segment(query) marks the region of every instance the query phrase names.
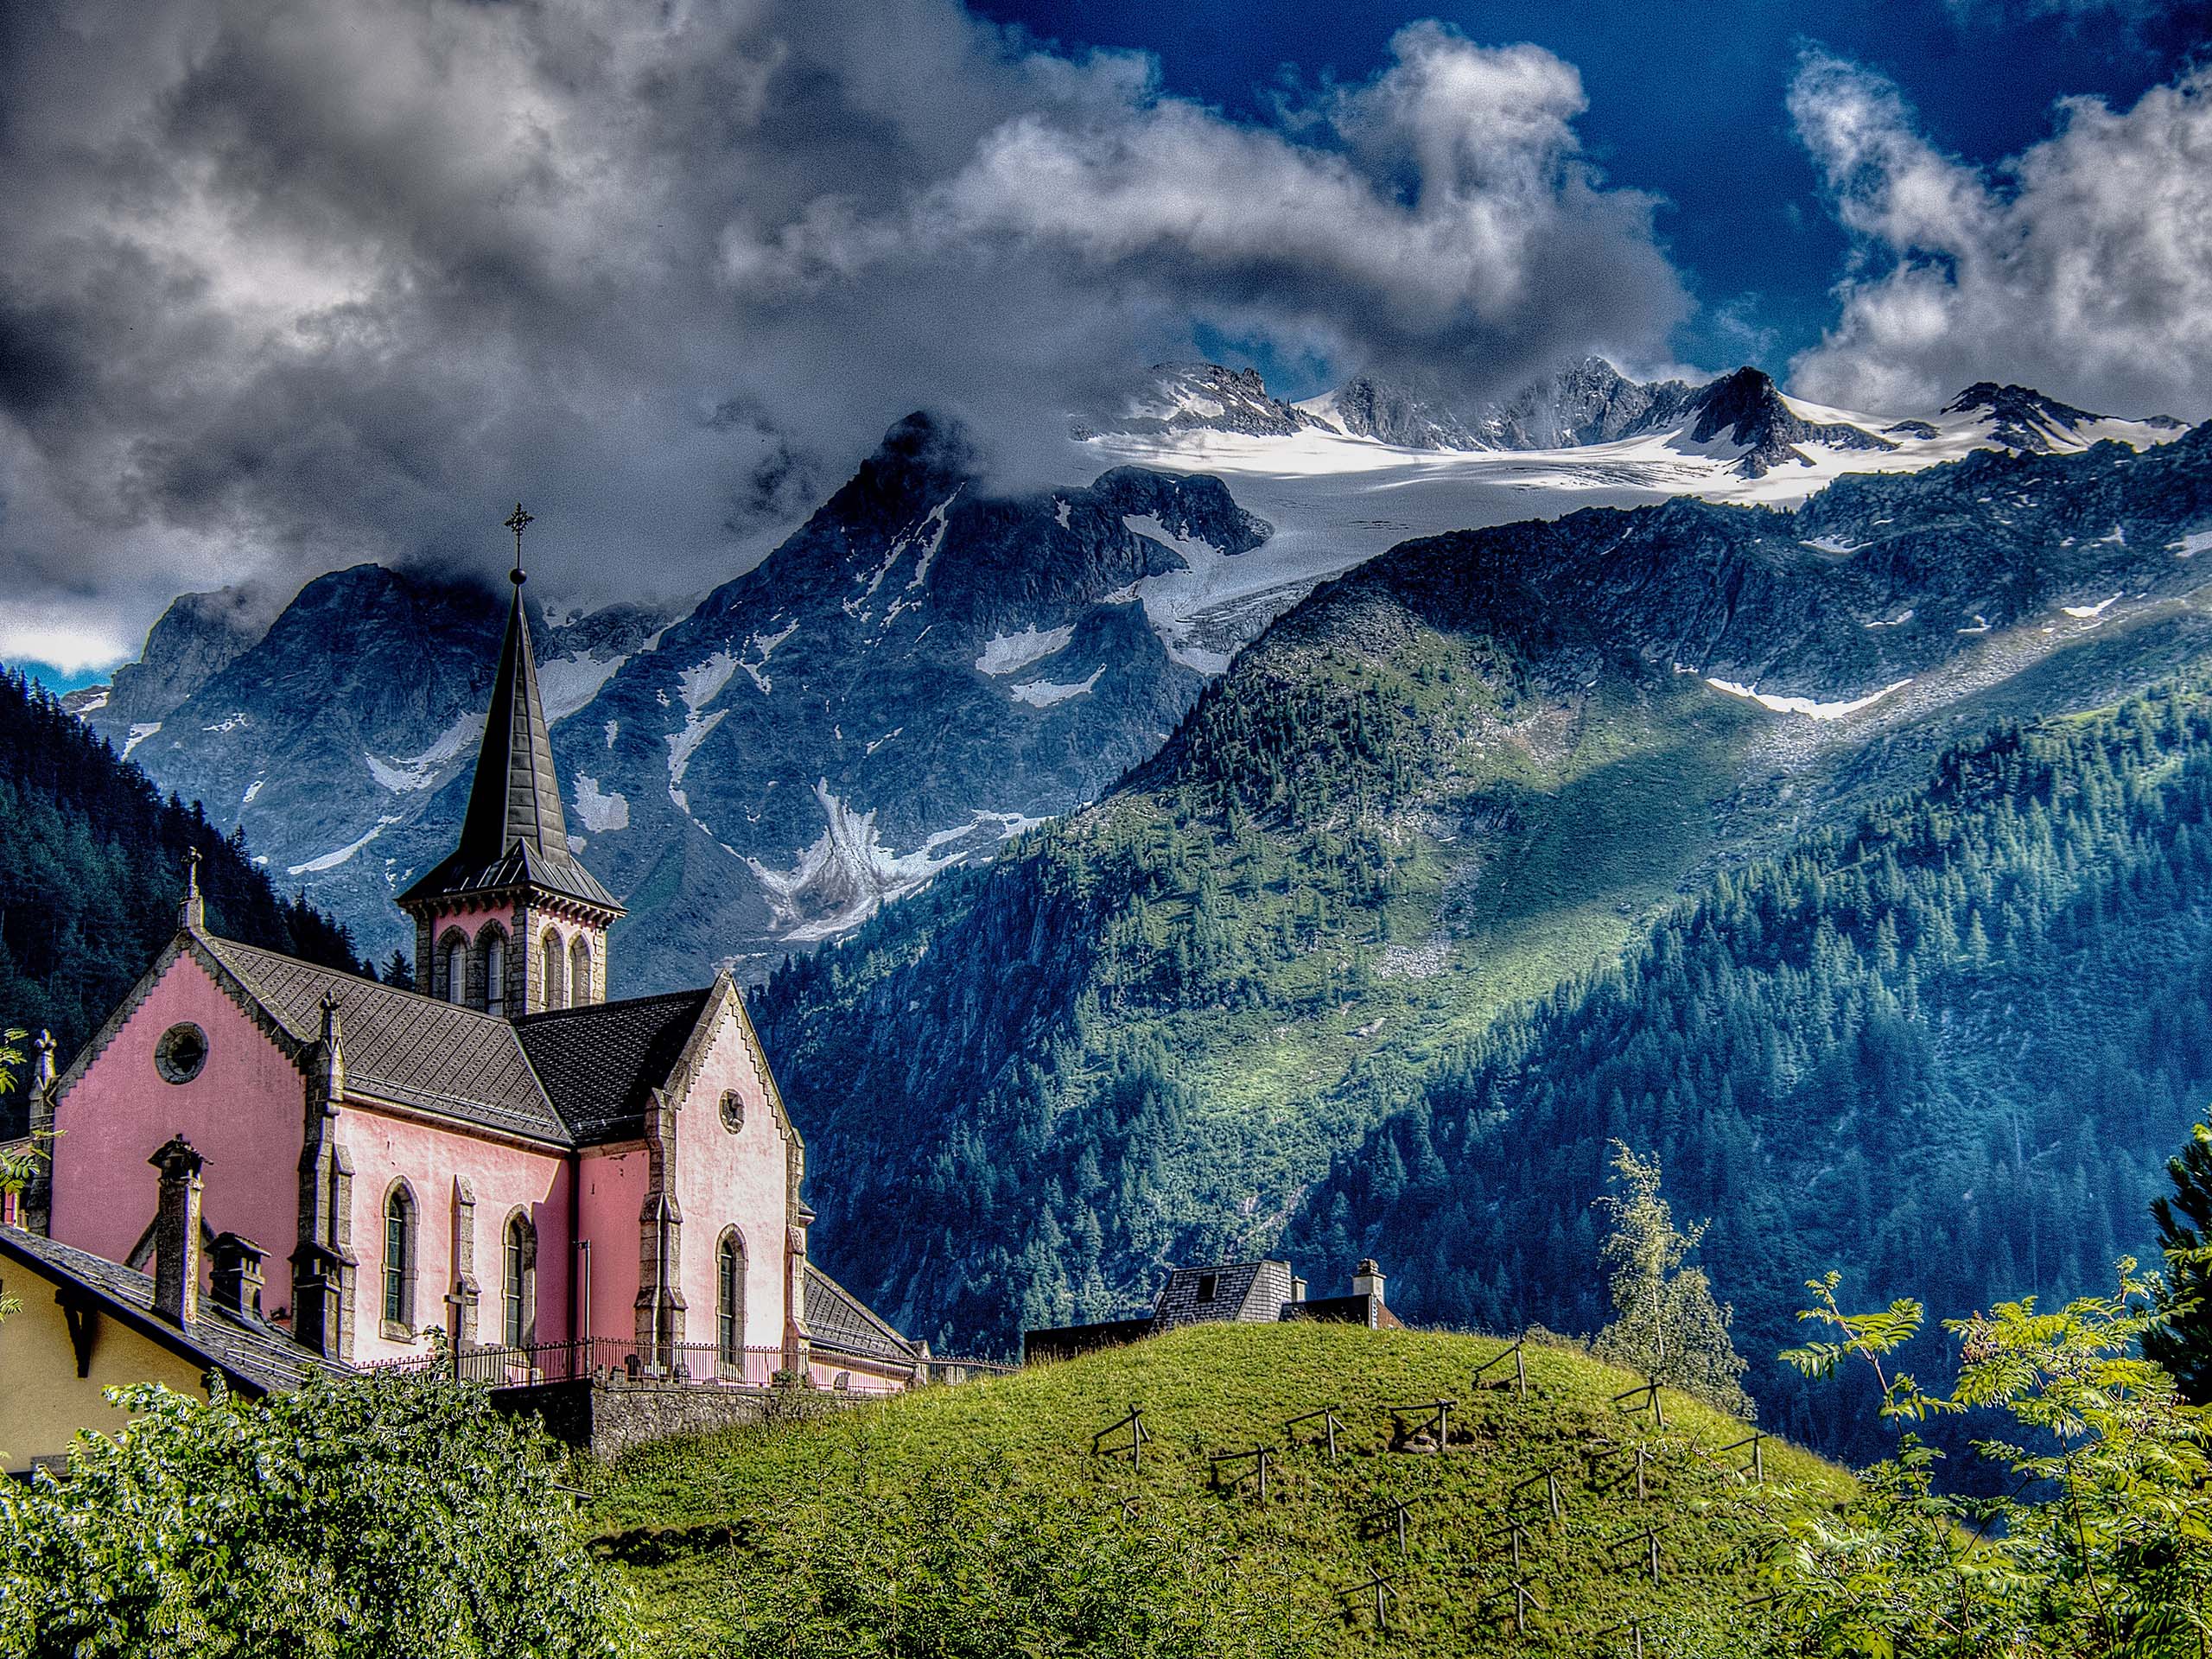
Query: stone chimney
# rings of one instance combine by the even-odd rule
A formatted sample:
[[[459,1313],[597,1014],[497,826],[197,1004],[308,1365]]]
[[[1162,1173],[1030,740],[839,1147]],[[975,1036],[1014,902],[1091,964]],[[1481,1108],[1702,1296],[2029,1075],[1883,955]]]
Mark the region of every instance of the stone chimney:
[[[200,1259],[200,1239],[203,1160],[180,1135],[163,1146],[149,1161],[160,1173],[154,1236],[155,1270],[152,1312],[174,1324],[188,1327],[197,1317]]]
[[[1294,1275],[1291,1281],[1291,1301],[1294,1304],[1306,1302],[1307,1297],[1307,1281],[1302,1277]]]
[[[233,1314],[259,1321],[263,1317],[261,1298],[264,1282],[264,1253],[257,1244],[236,1234],[226,1232],[217,1236],[212,1246],[212,1294],[215,1306]]]
[[[1366,1258],[1360,1261],[1351,1281],[1351,1294],[1356,1296],[1372,1296],[1378,1305],[1385,1305],[1386,1276],[1373,1258]]]

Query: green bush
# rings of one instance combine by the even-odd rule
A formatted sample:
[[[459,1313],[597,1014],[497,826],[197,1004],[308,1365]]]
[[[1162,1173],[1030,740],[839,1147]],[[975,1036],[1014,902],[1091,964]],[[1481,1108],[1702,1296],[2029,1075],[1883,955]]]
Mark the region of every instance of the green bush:
[[[230,1655],[247,1656],[526,1656],[553,1659],[627,1654],[627,1608],[618,1588],[575,1542],[574,1511],[542,1431],[495,1412],[483,1389],[444,1380],[386,1376],[312,1382],[296,1391],[247,1402],[211,1381],[207,1402],[150,1383],[111,1391],[136,1417],[117,1438],[80,1434],[62,1478],[41,1475],[27,1488],[0,1483],[0,1656]]]

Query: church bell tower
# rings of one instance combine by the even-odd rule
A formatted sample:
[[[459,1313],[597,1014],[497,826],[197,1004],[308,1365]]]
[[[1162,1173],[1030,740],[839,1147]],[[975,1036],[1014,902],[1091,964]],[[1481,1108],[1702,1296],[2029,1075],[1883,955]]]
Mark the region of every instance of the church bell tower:
[[[426,995],[507,1017],[604,1001],[608,988],[607,929],[626,910],[580,862],[570,849],[523,599],[522,531],[533,519],[518,504],[505,524],[516,537],[512,596],[488,713],[458,847],[396,901],[416,923],[416,987]]]

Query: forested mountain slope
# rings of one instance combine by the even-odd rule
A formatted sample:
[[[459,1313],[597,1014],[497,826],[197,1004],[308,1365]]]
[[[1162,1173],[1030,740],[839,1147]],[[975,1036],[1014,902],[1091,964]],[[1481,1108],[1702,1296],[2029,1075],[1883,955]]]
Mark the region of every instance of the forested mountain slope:
[[[1794,514],[1682,502],[1412,542],[1318,592],[1244,652],[1152,760],[1096,808],[1021,841],[995,869],[953,876],[873,922],[846,945],[777,975],[758,1001],[765,1037],[821,1168],[819,1248],[838,1274],[932,1339],[1005,1344],[1021,1325],[1109,1315],[1141,1302],[1166,1261],[1271,1247],[1313,1184],[1380,1118],[1426,1097],[1434,1071],[1507,1007],[1593,969],[1717,874],[1922,781],[1948,747],[2009,721],[2114,704],[2212,653],[2198,551],[2212,525],[2212,429],[2145,454],[2108,444],[2076,455],[1982,455],[1916,476],[1845,480]],[[1393,1255],[1390,1233],[1301,1233],[1322,1279],[1348,1269],[1357,1234]]]
[[[2120,1251],[2157,1260],[2147,1202],[2212,1089],[2212,700],[2202,680],[2106,715],[2005,730],[1945,754],[1929,786],[1717,880],[1709,894],[1670,913],[1624,960],[1499,1020],[1477,1041],[1438,1058],[1417,1099],[1337,1163],[1285,1235],[1285,1249],[1323,1257],[1372,1250],[1396,1267],[1392,1300],[1410,1319],[1497,1328],[1592,1329],[1606,1318],[1593,1211],[1611,1140],[1660,1154],[1677,1212],[1713,1220],[1702,1256],[1720,1294],[1736,1303],[1738,1341],[1777,1426],[1808,1435],[1806,1398],[1771,1362],[1792,1335],[1804,1280],[1841,1267],[1853,1303],[1876,1306],[1903,1294],[1961,1311],[2037,1294],[2052,1301],[2103,1284]]]
[[[14,674],[0,673],[0,1026],[51,1031],[65,1066],[175,931],[188,847],[201,852],[200,879],[212,928],[226,936],[359,973],[346,931],[302,901],[283,901],[237,838],[225,839],[199,809],[162,799],[137,765],[123,760],[51,697]],[[0,1096],[0,1135],[21,1132],[23,1095]]]

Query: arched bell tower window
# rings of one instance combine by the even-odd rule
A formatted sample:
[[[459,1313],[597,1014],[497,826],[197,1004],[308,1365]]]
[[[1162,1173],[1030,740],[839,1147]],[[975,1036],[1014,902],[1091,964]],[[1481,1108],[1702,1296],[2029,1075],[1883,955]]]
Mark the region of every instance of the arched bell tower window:
[[[717,1358],[723,1370],[740,1370],[744,1363],[745,1308],[745,1249],[741,1237],[734,1228],[726,1230],[717,1246]]]
[[[484,938],[484,956],[486,973],[486,1011],[497,1017],[505,1014],[506,941],[505,931],[495,925],[486,931]]]
[[[524,1347],[534,1340],[537,1240],[534,1229],[524,1213],[518,1211],[510,1217],[505,1234],[504,1263],[504,1339],[508,1347]]]
[[[573,942],[569,954],[569,1000],[573,1006],[582,1007],[593,1001],[591,945],[586,937],[580,935]]]
[[[389,1327],[404,1327],[411,1332],[416,1273],[416,1205],[404,1182],[396,1183],[388,1193],[384,1212],[385,1233],[383,1270],[383,1322]]]
[[[468,949],[467,937],[455,928],[444,935],[437,955],[435,970],[437,983],[423,985],[423,990],[456,1005],[464,1005],[467,1000]]]
[[[541,976],[543,983],[543,1007],[548,1010],[568,1007],[565,986],[565,956],[559,934],[550,928],[543,936],[541,951]]]

